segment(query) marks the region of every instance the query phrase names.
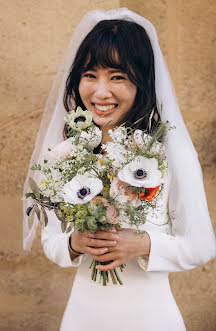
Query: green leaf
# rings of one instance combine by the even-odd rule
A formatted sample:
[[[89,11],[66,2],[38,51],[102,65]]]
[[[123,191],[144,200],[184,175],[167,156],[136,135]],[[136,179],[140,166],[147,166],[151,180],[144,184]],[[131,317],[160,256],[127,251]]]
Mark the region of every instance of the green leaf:
[[[40,172],[41,168],[41,165],[39,164],[35,164],[29,169],[34,170],[39,170]]]
[[[69,233],[73,228],[73,223],[70,223],[70,224],[67,229],[66,232],[67,233]]]
[[[36,183],[32,177],[29,178],[29,183],[30,187],[32,190],[37,199],[40,200],[40,192],[38,187]]]
[[[67,226],[67,222],[63,221],[61,223],[61,229],[63,233],[66,231]]]
[[[43,229],[46,225],[47,227],[48,221],[48,217],[46,212],[44,208],[45,207],[41,207],[40,222]]]
[[[40,222],[40,211],[37,204],[35,204],[34,208],[35,206],[35,211],[38,219]]]
[[[35,206],[34,206],[31,211],[28,217],[28,224],[30,231],[32,227],[34,222],[35,208]]]
[[[26,192],[25,197],[28,198],[30,197],[34,199],[37,197],[33,194],[35,193],[27,193]]]

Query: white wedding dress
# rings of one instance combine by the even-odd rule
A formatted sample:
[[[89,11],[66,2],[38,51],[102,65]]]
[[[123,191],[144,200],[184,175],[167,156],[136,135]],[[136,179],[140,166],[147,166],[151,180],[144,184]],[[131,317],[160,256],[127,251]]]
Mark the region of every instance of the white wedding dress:
[[[139,257],[131,260],[127,262],[123,272],[119,272],[124,285],[113,285],[111,279],[106,287],[99,283],[99,279],[95,282],[91,280],[91,269],[89,269],[91,261],[91,257],[87,255],[82,255],[71,262],[68,251],[67,242],[69,234],[62,234],[60,228],[60,223],[52,212],[49,213],[49,224],[42,232],[42,242],[46,256],[54,262],[63,267],[75,266],[79,266],[68,303],[63,318],[60,329],[62,331],[115,331],[119,330],[130,331],[179,331],[185,330],[184,323],[171,291],[168,278],[168,271],[169,265],[173,264],[174,269],[178,269],[178,257],[172,262],[172,255],[167,252],[171,249],[176,238],[168,234],[170,231],[169,225],[159,225],[167,222],[167,209],[169,186],[167,179],[163,190],[158,200],[157,209],[150,213],[148,218],[158,226],[148,222],[142,227],[150,234],[151,240],[151,252],[149,258]],[[167,243],[167,247],[161,247]],[[160,245],[160,239],[163,239]],[[126,223],[123,227],[127,227]]]

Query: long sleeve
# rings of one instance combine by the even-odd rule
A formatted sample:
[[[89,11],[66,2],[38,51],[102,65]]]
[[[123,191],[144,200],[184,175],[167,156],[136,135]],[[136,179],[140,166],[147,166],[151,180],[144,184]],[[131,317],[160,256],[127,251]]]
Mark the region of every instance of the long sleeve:
[[[138,264],[146,271],[160,271],[175,272],[187,270],[194,268],[207,262],[216,257],[216,245],[215,238],[208,210],[203,184],[202,178],[196,176],[201,175],[201,170],[198,174],[195,167],[194,173],[191,173],[191,182],[187,185],[192,188],[190,192],[185,191],[184,199],[179,199],[178,195],[183,192],[178,192],[176,188],[178,183],[171,181],[169,189],[168,206],[169,212],[174,212],[176,218],[172,220],[173,226],[173,235],[160,231],[160,229],[156,227],[147,231],[151,240],[151,247],[149,257],[138,257]],[[193,194],[193,183],[196,183],[196,194]]]
[[[47,258],[61,267],[76,267],[80,265],[83,258],[83,254],[74,259],[73,261],[71,260],[68,248],[68,241],[72,231],[68,233],[62,233],[61,228],[60,222],[53,211],[48,211],[48,225],[43,229],[41,233],[41,240],[43,247],[44,252]]]

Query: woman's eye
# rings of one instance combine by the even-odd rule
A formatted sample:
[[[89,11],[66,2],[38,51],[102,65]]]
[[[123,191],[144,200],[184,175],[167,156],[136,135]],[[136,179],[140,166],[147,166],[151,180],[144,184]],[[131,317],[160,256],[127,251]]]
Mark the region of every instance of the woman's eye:
[[[112,80],[123,80],[126,78],[124,76],[116,75],[118,76],[114,76],[113,75]]]
[[[96,77],[92,74],[88,73],[84,73],[83,76],[84,77],[90,78],[94,78]]]

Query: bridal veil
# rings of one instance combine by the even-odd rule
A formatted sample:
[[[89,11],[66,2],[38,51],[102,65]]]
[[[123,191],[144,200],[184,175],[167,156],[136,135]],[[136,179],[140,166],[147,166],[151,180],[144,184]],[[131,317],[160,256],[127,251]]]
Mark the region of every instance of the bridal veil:
[[[78,48],[85,37],[99,21],[103,20],[118,19],[132,21],[142,26],[146,31],[150,40],[154,54],[155,66],[155,83],[157,104],[160,115],[163,122],[168,121],[176,128],[169,131],[165,141],[169,170],[172,177],[169,198],[169,210],[175,212],[175,220],[173,223],[173,230],[175,238],[170,247],[173,255],[179,254],[186,259],[187,268],[192,268],[198,265],[202,264],[215,257],[216,253],[215,240],[207,205],[203,184],[202,174],[197,154],[195,150],[185,125],[179,109],[178,104],[168,70],[159,45],[157,35],[154,26],[146,19],[131,11],[126,8],[108,11],[96,10],[87,13],[83,18],[73,33],[65,58],[57,75],[47,101],[31,159],[30,165],[37,163],[42,163],[44,156],[49,148],[53,148],[57,144],[63,140],[63,136],[64,116],[66,112],[63,105],[63,98],[65,83]],[[32,203],[23,196],[23,203],[24,222],[23,233],[23,245],[25,250],[30,250],[35,236],[38,221],[35,219],[33,227],[29,230],[26,212],[27,207]],[[160,247],[159,254],[163,254],[163,250],[168,250],[164,246],[169,247],[170,244],[164,236],[163,238],[156,238]],[[24,194],[31,191],[28,182],[30,176],[37,180],[37,176],[34,171],[29,170],[26,179],[24,189]],[[164,256],[161,256],[158,261],[159,264],[163,263]],[[184,269],[184,265],[180,269]]]

